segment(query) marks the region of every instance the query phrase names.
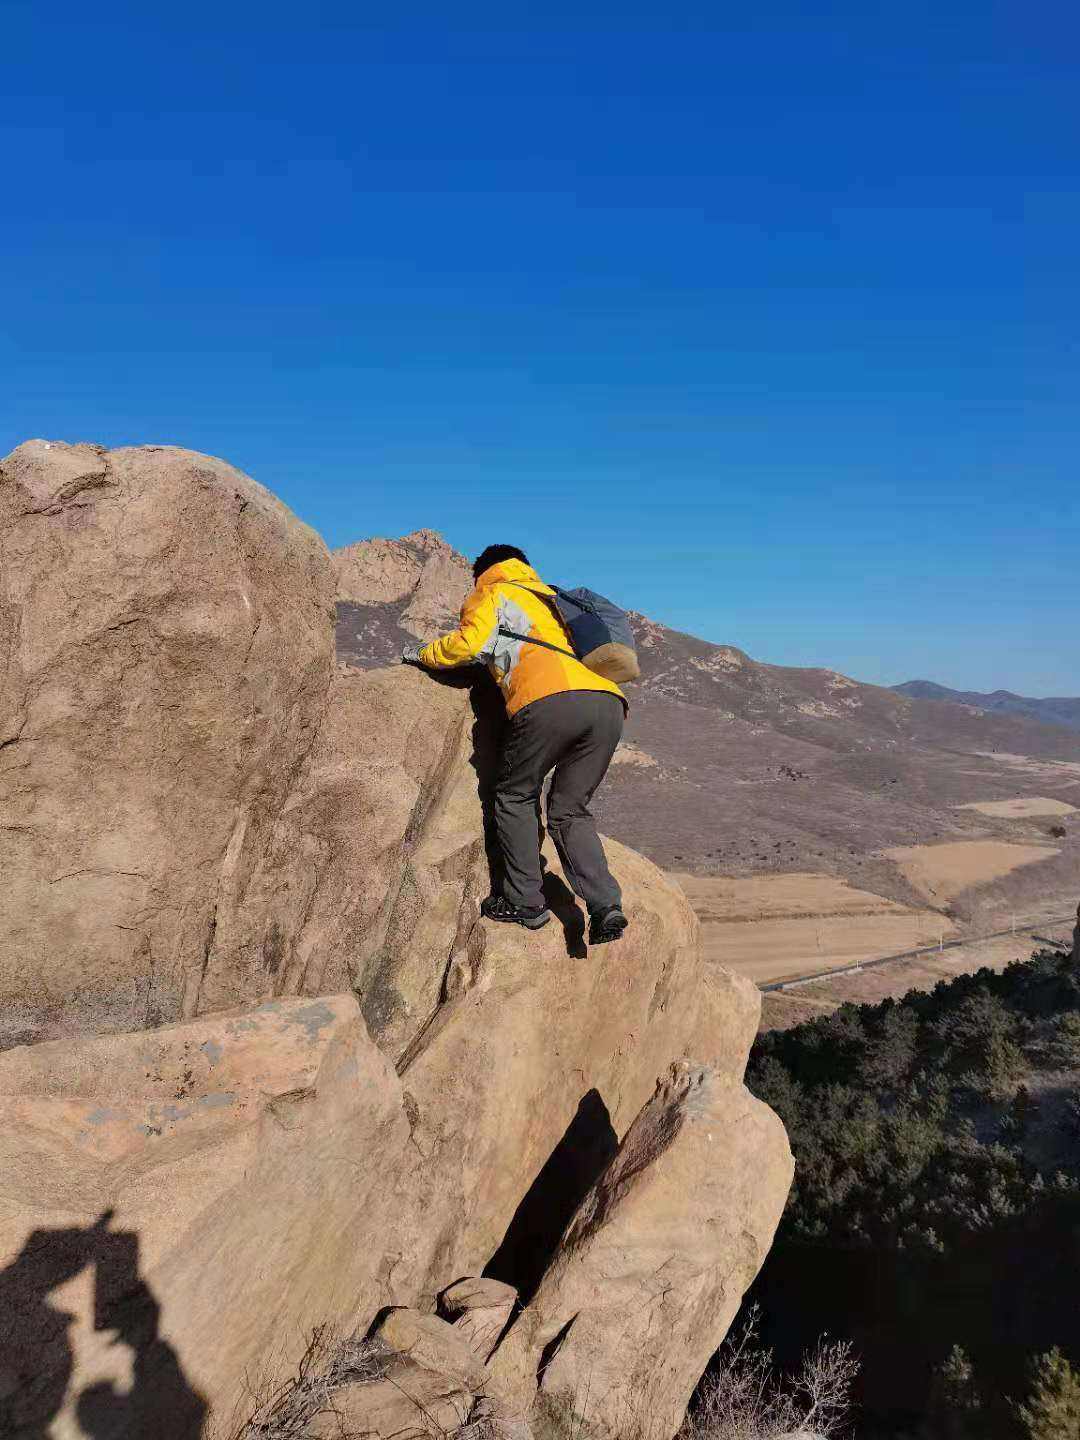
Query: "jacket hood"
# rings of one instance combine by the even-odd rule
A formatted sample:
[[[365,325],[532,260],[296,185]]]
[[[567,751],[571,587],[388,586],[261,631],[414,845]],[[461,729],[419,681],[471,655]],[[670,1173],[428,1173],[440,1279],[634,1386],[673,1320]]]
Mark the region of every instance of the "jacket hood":
[[[475,583],[479,590],[501,582],[509,582],[527,586],[543,594],[553,595],[554,591],[543,581],[533,567],[517,559],[510,559],[496,563],[480,574]]]

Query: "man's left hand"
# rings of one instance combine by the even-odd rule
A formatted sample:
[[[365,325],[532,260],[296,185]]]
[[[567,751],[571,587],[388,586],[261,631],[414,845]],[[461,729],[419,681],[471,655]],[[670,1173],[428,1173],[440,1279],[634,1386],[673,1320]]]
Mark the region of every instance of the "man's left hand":
[[[420,653],[422,646],[418,643],[406,644],[402,649],[401,658],[402,663],[417,666],[421,666]]]

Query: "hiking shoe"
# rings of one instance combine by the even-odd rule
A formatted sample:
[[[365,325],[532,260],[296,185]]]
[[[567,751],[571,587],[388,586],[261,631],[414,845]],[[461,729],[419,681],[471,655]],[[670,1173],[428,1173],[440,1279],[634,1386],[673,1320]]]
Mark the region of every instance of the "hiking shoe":
[[[481,903],[481,913],[485,918],[502,922],[519,924],[530,930],[537,930],[544,927],[551,919],[551,912],[545,907],[526,907],[514,905],[501,896],[490,896]]]
[[[620,939],[629,922],[620,906],[614,905],[606,909],[592,914],[590,918],[590,928],[589,943],[595,945],[607,943]]]

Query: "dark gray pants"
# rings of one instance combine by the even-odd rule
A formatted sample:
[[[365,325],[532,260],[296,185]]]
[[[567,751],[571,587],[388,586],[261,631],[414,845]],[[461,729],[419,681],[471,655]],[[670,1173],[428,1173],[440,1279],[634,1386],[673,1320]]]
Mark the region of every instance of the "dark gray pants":
[[[494,797],[495,818],[503,863],[503,895],[514,906],[544,906],[539,848],[542,836],[540,798],[545,776],[555,767],[547,804],[547,826],[561,859],[566,879],[593,913],[621,903],[621,891],[612,876],[588,806],[607,769],[621,737],[625,713],[621,700],[607,692],[567,691],[532,702],[509,720]]]

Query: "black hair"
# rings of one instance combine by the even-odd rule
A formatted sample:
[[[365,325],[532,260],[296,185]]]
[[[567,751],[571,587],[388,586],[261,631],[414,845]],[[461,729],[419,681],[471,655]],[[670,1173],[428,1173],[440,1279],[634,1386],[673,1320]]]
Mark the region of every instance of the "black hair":
[[[516,559],[528,565],[528,558],[524,551],[517,547],[504,544],[494,544],[486,547],[475,560],[473,566],[473,575],[475,581],[490,567],[508,559]]]

